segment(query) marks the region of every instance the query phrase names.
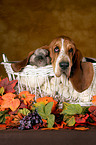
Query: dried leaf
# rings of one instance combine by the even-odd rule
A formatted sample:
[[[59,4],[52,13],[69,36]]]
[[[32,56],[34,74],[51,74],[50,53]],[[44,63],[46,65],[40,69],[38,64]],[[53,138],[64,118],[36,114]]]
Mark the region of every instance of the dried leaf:
[[[56,109],[57,103],[58,102],[54,100],[53,97],[46,97],[48,96],[36,99],[36,102],[44,102],[46,104],[50,103],[48,102],[53,102],[53,106],[52,107],[51,112],[54,112]]]
[[[14,88],[15,86],[18,81],[16,80],[9,81],[7,77],[5,78],[4,79],[0,81],[0,87],[4,87],[4,89],[5,93],[9,93],[10,92],[14,93],[15,92]]]
[[[80,131],[89,130],[89,128],[85,127],[76,127],[73,129],[78,130],[82,130]]]
[[[7,116],[6,119],[5,123],[7,127],[17,127],[21,124],[20,123],[19,121],[25,116],[23,116],[19,113],[15,115],[13,115]]]
[[[45,123],[47,123],[47,120],[43,119],[41,120]]]
[[[63,121],[61,123],[62,124],[57,124],[55,121],[54,125],[55,123],[56,127],[60,129],[61,128],[65,128],[63,127],[67,125],[68,124]]]
[[[95,106],[96,105],[96,95],[92,97],[92,102]]]
[[[24,109],[20,109],[19,108],[18,113],[20,113],[26,116],[26,114],[27,116],[30,112],[31,111],[26,108],[22,108]]]
[[[54,114],[52,114],[48,115],[47,119],[48,118],[47,122],[48,124],[48,128],[52,128],[54,124],[55,120],[55,118]]]
[[[96,106],[90,106],[88,110],[89,110],[90,114],[90,116],[96,123]]]
[[[52,128],[54,127],[50,128],[43,128],[40,130],[59,130],[59,128],[57,127]]]
[[[41,105],[37,107],[38,114],[44,119],[47,119],[45,112],[45,105],[41,104],[39,104]]]
[[[96,110],[96,106],[90,106],[88,110],[90,111],[88,112],[94,112]]]
[[[84,115],[80,114],[81,115],[76,115],[75,118],[76,123],[80,123],[78,124],[82,123],[86,123],[87,118],[88,120],[89,115],[88,114]]]
[[[96,126],[96,122],[92,123],[88,122],[88,124],[95,126]]]
[[[6,128],[6,124],[0,124],[0,130],[6,130],[7,126]]]
[[[3,95],[4,93],[4,87],[1,87],[0,90],[0,94]]]
[[[94,114],[90,114],[90,116],[96,123],[96,116]]]
[[[27,91],[23,91],[19,93],[19,98],[20,96],[21,100],[23,100],[25,105],[30,105],[34,100],[35,95],[33,94],[31,94]]]
[[[45,109],[45,113],[47,116],[50,115],[53,104],[53,102],[49,102],[46,106]]]
[[[16,95],[12,93],[8,93],[2,96],[3,101],[1,105],[1,108],[9,108],[13,111],[14,111],[18,108],[20,104],[20,100],[18,99],[13,99],[17,96]]]
[[[68,118],[66,122],[68,126],[74,126],[75,122],[75,117],[73,116],[72,115],[69,119]]]
[[[81,114],[82,110],[82,107],[78,104],[69,104],[71,105],[67,105],[66,108],[65,107],[61,113],[62,114],[73,115],[77,114]]]

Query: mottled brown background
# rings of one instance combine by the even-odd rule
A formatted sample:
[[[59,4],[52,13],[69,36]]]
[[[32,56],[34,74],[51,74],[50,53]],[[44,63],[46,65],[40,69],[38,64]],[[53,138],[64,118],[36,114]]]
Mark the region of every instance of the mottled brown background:
[[[28,53],[32,50],[37,48],[43,45],[48,44],[50,43],[52,39],[58,36],[63,34],[68,36],[72,38],[75,42],[78,48],[80,49],[84,56],[96,57],[96,0],[0,0],[0,61],[2,61],[2,53],[6,54],[9,60],[21,60],[26,57]],[[0,75],[4,76],[5,72],[2,66],[0,66]]]

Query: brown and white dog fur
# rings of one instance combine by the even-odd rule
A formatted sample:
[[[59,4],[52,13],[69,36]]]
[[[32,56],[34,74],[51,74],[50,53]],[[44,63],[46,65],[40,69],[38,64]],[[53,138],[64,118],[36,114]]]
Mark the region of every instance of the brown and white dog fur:
[[[75,44],[73,40],[68,37],[64,36],[61,36],[55,39],[50,43],[49,48],[50,54],[52,61],[53,70],[56,76],[59,77],[63,74],[65,74],[69,80],[72,84],[74,89],[79,92],[83,92],[84,90],[88,89],[92,82],[94,74],[94,71],[93,66],[91,62],[86,62],[80,51],[77,49]]]

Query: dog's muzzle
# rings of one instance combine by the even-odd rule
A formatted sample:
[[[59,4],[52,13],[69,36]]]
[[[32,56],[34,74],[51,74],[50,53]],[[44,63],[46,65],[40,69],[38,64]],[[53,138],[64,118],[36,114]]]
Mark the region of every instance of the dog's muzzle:
[[[62,70],[66,70],[69,66],[69,62],[63,62],[65,61],[61,62],[60,61],[59,65]]]

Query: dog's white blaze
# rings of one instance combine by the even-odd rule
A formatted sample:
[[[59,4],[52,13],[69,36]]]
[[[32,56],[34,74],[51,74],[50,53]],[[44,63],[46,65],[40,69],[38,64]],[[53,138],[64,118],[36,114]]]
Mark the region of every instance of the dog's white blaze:
[[[69,56],[65,54],[64,41],[64,39],[61,39],[61,44],[62,44],[59,56],[58,56],[55,67],[55,74],[60,75],[61,75],[60,72],[61,74],[59,67],[59,63],[62,61],[69,61],[70,63],[70,59]]]
[[[59,56],[58,56],[55,67],[55,74],[58,74],[59,72],[59,68],[58,70],[60,60],[61,60],[65,53],[64,46],[64,39],[61,39],[62,44]]]

